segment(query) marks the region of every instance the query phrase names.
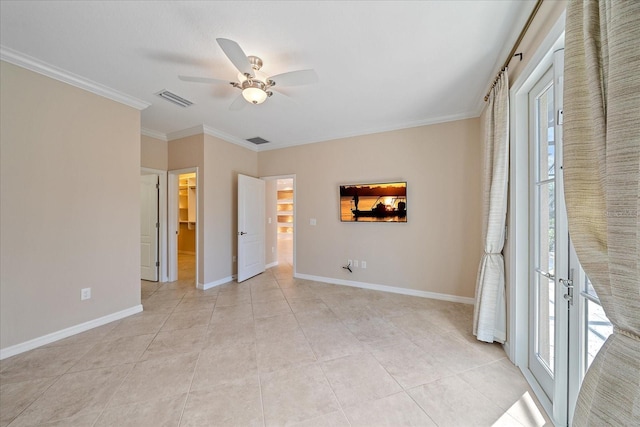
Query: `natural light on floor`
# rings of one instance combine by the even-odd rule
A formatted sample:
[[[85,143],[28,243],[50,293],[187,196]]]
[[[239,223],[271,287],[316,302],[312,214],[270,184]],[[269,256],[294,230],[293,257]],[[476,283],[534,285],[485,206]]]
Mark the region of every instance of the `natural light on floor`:
[[[514,418],[518,420],[522,425],[539,427],[545,425],[545,419],[535,403],[529,392],[525,392],[508,410],[491,426],[506,426],[513,425]]]

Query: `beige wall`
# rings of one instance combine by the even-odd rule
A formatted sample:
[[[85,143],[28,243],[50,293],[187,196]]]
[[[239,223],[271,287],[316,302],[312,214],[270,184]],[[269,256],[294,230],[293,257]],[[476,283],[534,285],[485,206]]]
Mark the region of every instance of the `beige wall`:
[[[236,265],[233,261],[233,256],[237,254],[237,174],[242,174],[256,177],[258,172],[258,157],[256,152],[247,149],[224,141],[212,136],[204,135],[204,151],[206,172],[203,180],[204,184],[204,213],[205,217],[204,236],[208,236],[204,239],[204,280],[200,281],[205,284],[216,282],[229,277],[236,272]]]
[[[168,142],[158,139],[150,137],[142,134],[140,137],[141,165],[143,167],[166,171],[168,168]]]
[[[1,61],[0,84],[1,157],[0,252],[0,348],[5,348],[140,305],[140,196],[139,192],[140,162],[140,115],[138,110]],[[80,289],[92,287],[92,299],[80,302]]]
[[[479,118],[318,143],[259,153],[259,176],[296,174],[296,209],[297,273],[465,297],[474,297],[476,275],[481,252],[481,212],[480,183],[481,171]],[[351,183],[386,182],[405,179],[408,183],[408,224],[368,223],[341,223],[339,217],[338,185]],[[355,269],[352,274],[341,268],[348,259],[367,260],[367,269]],[[309,224],[311,217],[317,220],[316,227]]]
[[[200,134],[168,142],[168,160],[169,170],[198,167],[198,197],[199,203],[197,216],[198,230],[198,282],[205,285],[229,278],[235,273],[236,267],[232,257],[236,255],[237,207],[237,173],[253,176],[257,176],[257,153],[206,134]]]

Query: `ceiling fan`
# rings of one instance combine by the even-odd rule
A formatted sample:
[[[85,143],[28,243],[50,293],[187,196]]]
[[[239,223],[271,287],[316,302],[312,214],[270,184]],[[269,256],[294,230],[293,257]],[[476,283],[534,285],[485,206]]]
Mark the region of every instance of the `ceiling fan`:
[[[319,80],[316,72],[312,69],[301,70],[282,73],[269,77],[261,71],[263,63],[260,57],[254,56],[247,56],[237,42],[223,38],[216,38],[218,43],[226,55],[239,72],[237,81],[231,81],[214,78],[183,76],[177,76],[184,81],[212,84],[229,84],[243,91],[230,106],[229,110],[239,110],[247,104],[243,101],[256,105],[263,103],[267,98],[273,95],[274,86],[297,86],[315,83]],[[279,91],[280,95],[286,96]]]

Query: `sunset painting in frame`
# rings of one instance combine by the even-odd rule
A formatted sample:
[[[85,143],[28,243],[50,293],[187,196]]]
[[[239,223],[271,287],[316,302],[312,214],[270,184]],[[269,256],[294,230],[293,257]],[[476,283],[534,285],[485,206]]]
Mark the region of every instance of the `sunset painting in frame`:
[[[391,183],[381,183],[367,184],[345,185],[340,185],[340,216],[342,222],[407,222],[407,182],[393,182]]]

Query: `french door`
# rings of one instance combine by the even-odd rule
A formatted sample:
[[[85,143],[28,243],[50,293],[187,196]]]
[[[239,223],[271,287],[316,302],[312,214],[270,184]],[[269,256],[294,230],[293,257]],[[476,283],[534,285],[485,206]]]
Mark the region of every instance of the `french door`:
[[[553,64],[532,88],[529,93],[529,316],[528,369],[551,403],[553,420],[559,425],[570,424],[581,381],[591,361],[611,331],[611,326],[606,317],[572,246],[569,236],[564,198],[564,190],[562,170],[562,90],[563,50],[554,53]]]

